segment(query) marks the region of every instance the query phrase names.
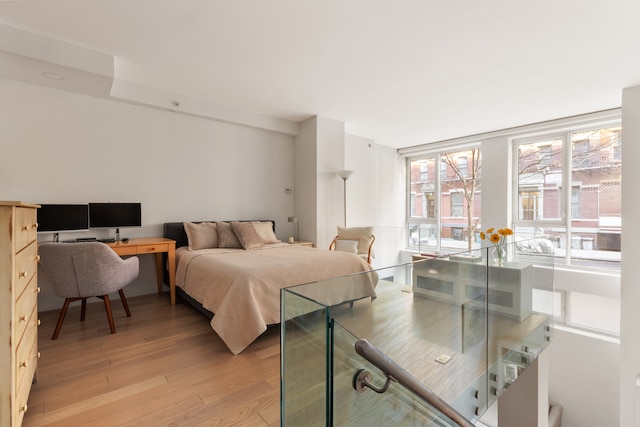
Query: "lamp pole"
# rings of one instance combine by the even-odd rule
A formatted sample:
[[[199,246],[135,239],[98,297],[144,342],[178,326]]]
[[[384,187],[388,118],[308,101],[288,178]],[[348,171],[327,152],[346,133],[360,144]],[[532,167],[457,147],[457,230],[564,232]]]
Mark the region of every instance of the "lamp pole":
[[[347,199],[346,185],[347,179],[355,172],[352,170],[342,170],[337,172],[337,175],[343,180],[343,184],[344,210],[344,227],[346,227],[346,215],[347,207],[346,203]]]

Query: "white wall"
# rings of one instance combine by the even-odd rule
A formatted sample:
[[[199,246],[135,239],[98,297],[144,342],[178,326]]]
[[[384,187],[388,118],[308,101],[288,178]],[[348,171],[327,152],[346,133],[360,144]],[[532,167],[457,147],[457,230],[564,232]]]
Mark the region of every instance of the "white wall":
[[[200,118],[8,80],[0,80],[0,200],[22,200],[37,203],[85,203],[93,201],[137,201],[143,205],[143,228],[121,230],[123,237],[161,236],[163,222],[188,220],[275,219],[278,238],[285,239],[294,231],[286,217],[297,215],[300,222],[300,238],[318,241],[318,247],[327,247],[343,217],[342,205],[343,185],[334,172],[347,167],[357,171],[349,182],[348,204],[354,223],[375,225],[377,236],[375,267],[397,264],[398,249],[404,245],[404,163],[393,148],[376,145],[373,141],[350,136],[345,144],[344,123],[324,118],[314,118],[300,125],[300,136],[295,138],[284,134]],[[156,292],[154,257],[140,256],[141,276],[126,290],[129,296]],[[40,310],[58,309],[62,303],[43,279]],[[88,232],[62,234],[60,239],[71,239],[82,236],[111,237],[112,230],[92,230]],[[40,234],[39,240],[51,240],[52,234]],[[317,142],[304,145],[305,135]],[[293,187],[293,194],[285,194],[284,187]]]
[[[550,351],[549,378],[549,398],[563,404],[562,427],[615,427],[629,424],[619,424],[619,384],[618,380],[620,349],[619,343],[590,336],[556,329],[553,341],[546,351]]]
[[[397,150],[390,147],[376,144],[374,140],[346,134],[345,145],[345,169],[354,170],[354,174],[347,180],[347,218],[348,226],[373,226],[376,239],[374,246],[375,259],[371,262],[375,269],[400,264],[400,249],[405,248],[405,212],[406,198],[405,191],[406,185],[405,160],[397,154]]]
[[[284,239],[293,231],[286,218],[293,213],[293,195],[284,193],[284,187],[293,187],[293,138],[282,134],[209,120],[7,80],[0,80],[0,200],[21,200],[37,203],[84,203],[92,201],[141,201],[143,209],[143,228],[121,230],[123,237],[161,236],[163,222],[186,220],[267,218],[275,220],[277,237]],[[129,295],[155,292],[153,256],[141,256],[141,276],[128,290]],[[57,308],[61,306],[44,282],[40,310]],[[81,234],[65,234],[60,238],[73,238],[83,235],[108,236],[109,232],[100,230]],[[52,235],[40,235],[40,239],[50,239]]]
[[[622,120],[624,149],[622,172],[622,225],[624,232],[622,240],[621,313],[621,350],[620,385],[620,426],[634,426],[634,414],[640,412],[640,403],[635,397],[637,393],[636,378],[640,373],[640,340],[638,332],[640,321],[640,311],[638,307],[640,292],[637,263],[640,256],[640,249],[637,243],[640,239],[640,223],[638,219],[640,211],[640,199],[638,195],[637,187],[640,182],[640,169],[637,164],[640,157],[640,86],[623,90]]]

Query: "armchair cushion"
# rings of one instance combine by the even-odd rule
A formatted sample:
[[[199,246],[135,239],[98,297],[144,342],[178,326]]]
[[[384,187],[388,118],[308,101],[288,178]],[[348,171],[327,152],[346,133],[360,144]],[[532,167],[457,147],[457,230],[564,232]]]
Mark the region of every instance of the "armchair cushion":
[[[349,252],[355,254],[359,253],[358,252],[358,246],[359,242],[357,240],[353,240],[337,239],[335,242],[335,251]]]

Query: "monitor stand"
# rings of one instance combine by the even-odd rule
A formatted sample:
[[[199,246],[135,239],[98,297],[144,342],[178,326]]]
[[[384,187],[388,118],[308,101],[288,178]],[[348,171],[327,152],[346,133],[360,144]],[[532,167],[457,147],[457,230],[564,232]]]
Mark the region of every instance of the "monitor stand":
[[[53,238],[53,242],[59,242],[59,233],[54,233]]]
[[[115,240],[116,242],[121,240],[120,235],[119,227],[118,229],[117,227],[115,234]]]

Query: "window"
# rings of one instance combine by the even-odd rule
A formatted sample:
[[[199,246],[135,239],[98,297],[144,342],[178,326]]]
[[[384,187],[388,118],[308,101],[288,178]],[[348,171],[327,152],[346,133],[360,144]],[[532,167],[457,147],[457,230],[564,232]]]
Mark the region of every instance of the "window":
[[[548,166],[551,164],[552,158],[552,147],[549,143],[549,145],[540,145],[538,148],[538,160],[540,164],[544,166]]]
[[[462,177],[466,177],[467,175],[468,169],[467,171],[468,167],[467,157],[465,156],[459,156],[457,159],[457,164],[459,172]]]
[[[520,190],[519,194],[520,204],[520,213],[519,217],[525,220],[532,220],[536,219],[536,214],[538,210],[538,201],[540,196],[540,192],[535,189],[527,189],[525,188]]]
[[[579,218],[580,214],[580,187],[574,186],[571,190],[571,218]]]
[[[463,194],[460,192],[450,192],[451,212],[451,217],[463,217]]]
[[[429,153],[420,157],[407,160],[408,172],[410,179],[408,198],[409,202],[408,223],[408,246],[412,248],[435,250],[469,250],[480,246],[476,238],[478,230],[480,211],[480,149],[476,147],[457,151],[445,151]]]
[[[594,268],[620,269],[621,201],[620,183],[621,179],[621,127],[615,126],[562,132],[549,137],[530,139],[524,138],[515,140],[515,164],[514,171],[517,184],[514,190],[514,232],[521,238],[545,238],[554,246],[556,262],[566,265]]]

